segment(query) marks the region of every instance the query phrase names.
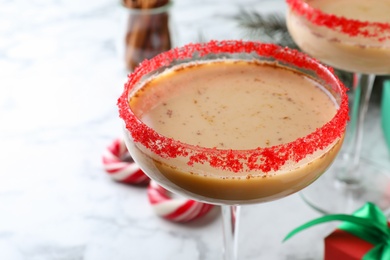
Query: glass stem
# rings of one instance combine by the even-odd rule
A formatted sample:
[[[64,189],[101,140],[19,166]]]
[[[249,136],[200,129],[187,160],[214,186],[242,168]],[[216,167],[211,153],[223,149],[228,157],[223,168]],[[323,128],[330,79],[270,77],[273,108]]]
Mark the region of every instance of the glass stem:
[[[353,102],[350,117],[351,117],[348,131],[346,135],[345,146],[346,148],[343,154],[343,156],[347,164],[345,167],[345,171],[339,172],[337,177],[339,181],[345,182],[348,184],[359,184],[360,180],[360,174],[358,170],[359,166],[363,137],[363,127],[365,116],[366,116],[373,87],[375,79],[375,75],[371,74],[358,74],[358,83],[353,94]]]
[[[237,260],[237,246],[238,228],[240,213],[240,206],[234,206],[222,205],[221,207],[222,217],[224,245],[224,260]]]

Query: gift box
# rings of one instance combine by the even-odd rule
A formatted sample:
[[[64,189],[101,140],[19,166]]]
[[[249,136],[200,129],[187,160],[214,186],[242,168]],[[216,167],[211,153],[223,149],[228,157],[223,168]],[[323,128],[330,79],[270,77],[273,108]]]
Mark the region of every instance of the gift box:
[[[362,259],[369,251],[369,250],[373,249],[374,245],[341,229],[337,229],[326,237],[324,242],[325,246],[324,253],[324,260],[336,260],[340,259],[345,260],[358,260]]]
[[[371,202],[368,202],[351,215],[345,214],[334,214],[326,215],[308,222],[294,229],[286,236],[284,240],[288,239],[300,232],[315,225],[332,221],[341,221],[336,230],[332,231],[330,235],[326,236],[324,241],[325,243],[324,260],[390,260],[390,230],[386,215],[382,212],[380,208]]]
[[[388,80],[384,82],[383,90],[381,104],[381,113],[382,127],[385,139],[387,143],[390,152],[390,80]]]

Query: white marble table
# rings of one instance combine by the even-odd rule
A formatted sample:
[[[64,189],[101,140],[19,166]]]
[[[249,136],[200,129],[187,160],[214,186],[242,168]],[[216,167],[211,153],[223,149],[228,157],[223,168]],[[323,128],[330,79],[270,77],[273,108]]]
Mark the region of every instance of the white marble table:
[[[123,32],[125,12],[117,0],[15,1],[0,0],[0,221],[0,260],[72,260],[187,259],[221,259],[221,224],[217,208],[206,217],[188,224],[175,224],[156,217],[147,201],[146,190],[113,182],[102,168],[101,157],[106,146],[115,138],[121,136],[121,123],[118,117],[116,102],[127,74],[122,58],[120,37]],[[305,205],[297,194],[283,200],[256,206],[245,206],[242,211],[239,242],[239,259],[321,259],[323,254],[323,238],[334,228],[333,224],[317,226],[284,243],[280,241],[294,227],[320,215]],[[235,21],[226,17],[237,13],[240,7],[263,11],[285,11],[284,1],[270,0],[222,0],[206,1],[176,0],[171,14],[176,24],[177,45],[199,40],[200,34],[204,40],[214,39],[245,38]],[[363,161],[385,169],[390,169],[390,155],[384,143],[379,121],[379,107],[374,105],[370,109],[365,130],[367,134],[363,146]]]

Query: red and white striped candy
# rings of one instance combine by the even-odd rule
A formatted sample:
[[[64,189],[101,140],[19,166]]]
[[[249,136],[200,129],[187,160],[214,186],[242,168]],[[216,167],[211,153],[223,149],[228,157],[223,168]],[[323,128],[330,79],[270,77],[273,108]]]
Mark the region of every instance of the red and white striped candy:
[[[145,185],[149,183],[149,179],[133,160],[131,157],[123,140],[118,138],[113,141],[113,143],[108,146],[103,155],[102,159],[104,168],[107,173],[116,181],[128,184],[134,184]]]
[[[147,190],[148,194],[149,201],[151,204],[155,213],[159,216],[174,222],[188,222],[199,218],[203,216],[209,212],[214,206],[209,204],[181,198],[174,199],[170,196],[170,192],[165,189],[152,180],[149,185]]]

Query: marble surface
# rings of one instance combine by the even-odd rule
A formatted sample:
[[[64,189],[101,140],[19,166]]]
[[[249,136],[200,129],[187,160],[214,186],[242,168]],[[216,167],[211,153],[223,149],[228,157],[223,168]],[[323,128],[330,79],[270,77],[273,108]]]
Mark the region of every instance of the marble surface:
[[[0,259],[13,260],[72,260],[187,259],[221,259],[222,247],[220,213],[218,208],[202,219],[186,224],[178,224],[166,221],[156,216],[148,203],[145,189],[116,183],[104,172],[101,161],[102,153],[114,138],[121,136],[121,123],[118,117],[116,103],[127,74],[123,61],[121,38],[127,13],[117,1],[101,0],[46,0],[22,1],[0,0],[0,241]],[[282,239],[292,228],[320,215],[311,209],[296,194],[276,202],[243,207],[239,238],[239,259],[323,259],[323,239],[334,227],[334,223],[315,227],[284,243]],[[241,7],[262,12],[275,11],[285,12],[284,1],[266,0],[222,0],[206,1],[176,0],[172,12],[177,46],[200,40],[240,38],[246,39],[246,35],[229,16],[237,14]],[[363,161],[376,167],[390,170],[390,157],[381,132],[379,106],[374,104],[370,108],[365,127],[366,135],[363,147]]]

